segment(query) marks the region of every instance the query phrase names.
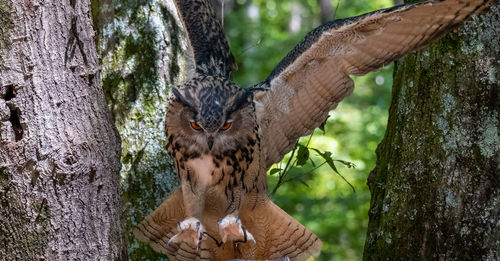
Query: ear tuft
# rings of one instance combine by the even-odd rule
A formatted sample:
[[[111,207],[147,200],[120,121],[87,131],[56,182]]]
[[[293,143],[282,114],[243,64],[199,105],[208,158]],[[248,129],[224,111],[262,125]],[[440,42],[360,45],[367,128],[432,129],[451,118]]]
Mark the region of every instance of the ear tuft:
[[[245,90],[245,91],[238,94],[235,98],[233,102],[229,108],[227,112],[228,115],[232,113],[244,105],[253,101],[252,96],[253,98],[253,92],[250,90]]]
[[[177,100],[181,101],[183,103],[187,103],[186,99],[184,97],[180,92],[178,88],[174,87],[171,90],[174,95],[175,96]]]
[[[180,101],[183,105],[187,107],[194,112],[196,112],[196,110],[192,102],[191,102],[182,94],[181,93],[179,89],[175,87],[174,86],[171,90],[174,95],[176,99],[176,100]]]

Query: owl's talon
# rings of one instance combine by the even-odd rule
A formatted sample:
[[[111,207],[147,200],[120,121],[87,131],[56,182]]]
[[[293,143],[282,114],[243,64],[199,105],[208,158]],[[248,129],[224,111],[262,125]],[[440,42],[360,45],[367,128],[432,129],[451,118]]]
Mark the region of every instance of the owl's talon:
[[[178,222],[178,228],[179,232],[167,241],[167,245],[180,243],[185,242],[190,245],[194,248],[198,249],[199,242],[201,241],[203,233],[206,231],[203,226],[199,220],[193,217],[191,217],[184,220],[185,221]]]
[[[256,241],[251,233],[249,233],[243,226],[244,236],[244,242],[242,243],[246,243],[247,240],[251,240],[254,244],[255,245],[256,245]]]
[[[246,230],[238,216],[232,215],[234,214],[230,214],[223,218],[224,219],[219,219],[218,223],[219,227],[219,233],[222,238],[222,244],[230,240],[236,243],[245,243],[251,240],[255,246],[256,241],[251,233]]]

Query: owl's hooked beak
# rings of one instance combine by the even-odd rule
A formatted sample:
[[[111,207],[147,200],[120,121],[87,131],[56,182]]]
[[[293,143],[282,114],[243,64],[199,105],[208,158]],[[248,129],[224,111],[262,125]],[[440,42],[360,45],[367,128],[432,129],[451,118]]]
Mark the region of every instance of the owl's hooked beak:
[[[209,136],[207,142],[209,150],[211,150],[213,146],[214,140],[215,139],[211,136]]]

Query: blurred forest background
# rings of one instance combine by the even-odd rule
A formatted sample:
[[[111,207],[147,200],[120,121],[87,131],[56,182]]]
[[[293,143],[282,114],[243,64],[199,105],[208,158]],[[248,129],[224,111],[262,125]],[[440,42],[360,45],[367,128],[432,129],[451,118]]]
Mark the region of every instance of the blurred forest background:
[[[97,46],[102,58],[102,75],[104,92],[122,140],[122,160],[121,181],[125,223],[128,242],[128,253],[131,260],[159,260],[165,258],[153,252],[149,246],[137,242],[131,231],[143,218],[151,213],[177,186],[172,163],[165,150],[163,127],[166,95],[169,87],[183,81],[184,40],[173,2],[165,0],[92,0],[92,6],[94,25],[98,33]],[[393,69],[391,64],[375,73],[355,78],[356,87],[353,94],[342,102],[331,114],[325,126],[326,133],[318,129],[310,141],[309,147],[330,153],[334,159],[353,163],[356,168],[349,168],[340,162],[335,162],[339,173],[345,178],[347,182],[326,164],[312,172],[314,168],[324,162],[315,150],[309,150],[310,160],[300,167],[292,167],[286,178],[294,180],[279,187],[272,200],[319,236],[325,244],[319,260],[361,260],[367,230],[370,193],[366,184],[368,175],[375,165],[375,150],[384,135],[390,101]],[[242,87],[247,87],[264,80],[278,63],[309,31],[327,21],[354,16],[394,5],[393,0],[226,0],[218,10],[224,15],[224,27],[239,68],[233,75],[234,81]],[[279,173],[273,173],[269,178],[269,187],[272,191],[278,180]],[[273,168],[284,168],[289,158],[285,156],[284,163]],[[299,143],[306,145],[311,137],[306,137]]]
[[[282,208],[319,236],[325,244],[319,260],[361,260],[364,246],[367,226],[370,195],[366,182],[369,172],[374,168],[376,159],[375,151],[384,134],[387,122],[387,116],[391,93],[393,65],[389,65],[378,72],[355,78],[355,89],[352,95],[339,104],[337,109],[331,112],[325,128],[325,134],[320,130],[316,130],[309,147],[331,152],[333,158],[354,163],[355,168],[348,168],[341,164],[337,164],[337,169],[354,187],[356,192],[326,164],[312,172],[308,173],[314,167],[310,161],[300,168],[292,168],[288,176],[299,176],[300,180],[287,183],[280,187],[273,199]],[[329,20],[338,19],[359,15],[374,10],[393,6],[393,1],[389,0],[324,1],[320,0],[238,0],[231,3],[225,2],[224,26],[233,53],[238,63],[239,69],[233,75],[235,82],[241,86],[246,87],[263,80],[276,65],[303,37],[310,30]],[[311,150],[310,154],[315,166],[324,161],[317,153]],[[275,173],[269,177],[269,189],[273,189],[278,179]],[[300,143],[305,145],[310,137],[303,137]],[[281,165],[282,169],[288,160],[287,156]]]

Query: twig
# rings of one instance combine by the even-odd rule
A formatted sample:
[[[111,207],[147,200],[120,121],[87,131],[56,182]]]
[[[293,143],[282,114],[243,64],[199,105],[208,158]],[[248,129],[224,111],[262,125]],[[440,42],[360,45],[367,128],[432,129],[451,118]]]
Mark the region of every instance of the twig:
[[[276,185],[273,190],[271,194],[271,197],[275,197],[274,196],[279,186],[281,186],[283,183],[284,176],[286,175],[287,170],[290,165],[291,162],[294,157],[294,155],[296,151],[298,146],[297,147],[297,143],[296,145],[284,169],[280,172],[279,177],[278,183]]]

